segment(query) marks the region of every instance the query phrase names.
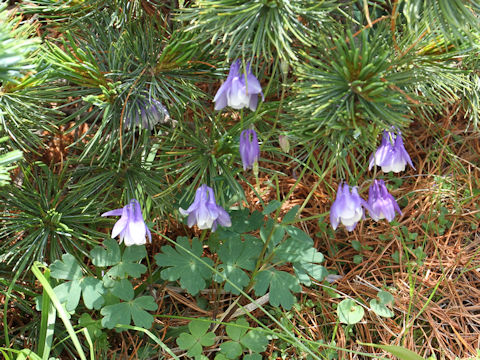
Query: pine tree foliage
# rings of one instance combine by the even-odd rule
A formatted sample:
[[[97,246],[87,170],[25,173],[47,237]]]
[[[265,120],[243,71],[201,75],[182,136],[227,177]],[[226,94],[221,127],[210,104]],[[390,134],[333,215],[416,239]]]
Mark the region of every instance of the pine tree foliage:
[[[198,1],[190,8],[182,9],[179,19],[188,23],[186,30],[197,32],[197,41],[213,44],[213,53],[221,53],[229,59],[234,59],[240,57],[256,62],[263,58],[268,61],[278,56],[285,61],[298,59],[296,52],[299,47],[309,47],[313,45],[312,38],[316,32],[321,31],[325,34],[325,29],[331,22],[328,16],[328,12],[336,7],[335,1],[287,0],[263,0],[259,1],[227,0],[215,0],[213,1]]]

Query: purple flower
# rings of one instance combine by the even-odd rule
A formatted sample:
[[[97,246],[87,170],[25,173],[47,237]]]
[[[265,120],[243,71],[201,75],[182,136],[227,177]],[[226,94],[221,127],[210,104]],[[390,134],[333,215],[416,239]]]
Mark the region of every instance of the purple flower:
[[[138,126],[140,125],[144,128],[150,130],[158,123],[167,123],[170,119],[168,111],[159,100],[151,99],[150,101],[146,100],[137,100],[135,105],[134,105],[130,114],[125,117],[125,126],[130,127],[133,121]]]
[[[221,85],[214,98],[215,106],[215,110],[220,110],[227,106],[227,105],[235,109],[241,109],[248,106],[252,111],[256,110],[258,102],[258,94],[262,95],[262,101],[264,98],[260,83],[256,77],[251,73],[249,64],[247,65],[248,69],[246,73],[241,73],[240,70],[241,63],[238,59],[233,62],[230,68],[229,74],[225,82]]]
[[[376,151],[371,157],[370,160],[369,169],[371,169],[374,165],[381,166],[383,172],[388,172],[393,171],[394,173],[404,171],[407,163],[413,168],[415,169],[410,158],[410,157],[405,149],[400,131],[396,136],[393,132],[384,131],[381,144]]]
[[[369,196],[368,200],[369,210],[370,216],[376,221],[386,218],[390,222],[394,219],[396,210],[400,215],[403,215],[395,199],[388,191],[383,180],[375,180],[369,189]]]
[[[251,168],[256,161],[258,161],[260,154],[260,149],[256,132],[252,129],[248,129],[241,132],[240,137],[240,145],[239,150],[241,157],[243,165],[244,170]]]
[[[188,216],[187,223],[190,228],[196,223],[200,230],[211,228],[213,233],[216,229],[218,224],[227,227],[231,227],[231,220],[229,215],[222,207],[217,205],[216,203],[213,189],[204,184],[196,190],[196,192],[194,201],[187,210],[180,208],[179,211],[184,216]]]
[[[333,229],[335,230],[340,222],[345,226],[348,231],[353,231],[355,228],[358,221],[362,218],[364,218],[364,206],[368,209],[368,205],[359,195],[357,191],[357,186],[353,187],[350,194],[350,186],[346,183],[344,185],[340,184],[338,190],[336,198],[330,210],[330,219]]]
[[[112,230],[111,238],[114,238],[118,235],[120,235],[120,244],[124,241],[126,246],[135,245],[141,245],[146,243],[146,234],[151,242],[151,233],[144,221],[139,203],[136,199],[131,199],[130,203],[122,208],[109,211],[102,214],[101,216],[122,216],[115,224]]]

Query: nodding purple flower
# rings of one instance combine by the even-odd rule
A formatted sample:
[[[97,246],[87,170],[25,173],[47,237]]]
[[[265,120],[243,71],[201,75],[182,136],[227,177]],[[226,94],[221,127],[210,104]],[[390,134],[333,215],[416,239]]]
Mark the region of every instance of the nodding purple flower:
[[[342,187],[340,183],[337,193],[336,199],[333,204],[330,211],[330,218],[331,224],[334,230],[338,227],[339,221],[345,226],[348,231],[353,231],[355,228],[358,221],[364,217],[364,207],[368,209],[368,204],[359,196],[356,185],[350,192],[350,186],[345,182]]]
[[[369,195],[368,199],[369,209],[370,216],[376,221],[386,218],[390,222],[394,219],[395,215],[395,211],[402,215],[402,213],[395,199],[388,191],[383,180],[374,180],[373,184],[369,187]]]
[[[383,172],[388,172],[393,171],[394,173],[404,171],[407,163],[413,168],[415,169],[409,155],[405,149],[400,131],[396,136],[393,132],[384,131],[381,144],[376,151],[371,157],[370,160],[369,169],[371,169],[374,165],[381,166]]]
[[[102,214],[101,216],[122,216],[115,224],[112,230],[111,238],[114,238],[118,235],[120,235],[120,244],[124,241],[126,246],[135,245],[141,245],[146,243],[146,235],[151,243],[151,233],[144,221],[139,203],[136,199],[131,199],[130,203],[122,208],[109,211]]]
[[[243,165],[244,170],[249,169],[247,168],[252,168],[255,162],[258,161],[260,154],[260,149],[256,132],[252,128],[247,130],[243,130],[240,135],[240,143],[239,150],[241,157]]]
[[[137,125],[149,130],[153,129],[154,126],[159,123],[166,123],[170,120],[170,116],[167,109],[165,107],[161,102],[155,99],[149,100],[136,100],[136,102],[132,109],[130,114],[125,117],[125,126],[130,127],[133,121]]]
[[[211,228],[213,233],[215,231],[218,225],[229,227],[231,226],[231,220],[229,214],[220,206],[216,204],[214,193],[213,189],[204,184],[196,190],[196,192],[194,201],[187,210],[180,208],[179,211],[184,216],[188,216],[187,223],[190,228],[196,223],[199,229],[207,229]]]
[[[232,63],[227,79],[221,86],[214,97],[215,106],[215,110],[220,110],[227,106],[229,106],[235,109],[241,109],[248,106],[252,111],[256,111],[259,93],[264,101],[264,97],[260,83],[256,77],[251,73],[250,64],[248,64],[246,73],[241,73],[240,70],[241,63],[238,59]]]

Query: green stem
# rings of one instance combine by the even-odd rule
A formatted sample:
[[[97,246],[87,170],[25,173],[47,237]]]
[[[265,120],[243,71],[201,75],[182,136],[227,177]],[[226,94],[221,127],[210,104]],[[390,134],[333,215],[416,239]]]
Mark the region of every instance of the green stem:
[[[201,235],[200,237],[200,241],[202,244],[206,236],[208,230],[206,229],[204,230],[203,230]]]

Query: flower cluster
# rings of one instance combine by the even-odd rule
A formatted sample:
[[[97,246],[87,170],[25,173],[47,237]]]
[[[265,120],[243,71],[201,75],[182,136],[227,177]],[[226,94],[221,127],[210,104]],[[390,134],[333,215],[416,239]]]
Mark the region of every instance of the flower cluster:
[[[187,223],[190,228],[197,223],[198,229],[207,229],[211,228],[214,232],[218,225],[229,227],[231,226],[231,220],[229,214],[220,206],[216,204],[216,202],[213,189],[204,184],[196,190],[196,192],[194,201],[187,210],[180,208],[180,213],[185,216],[188,216]]]
[[[330,220],[333,228],[336,229],[341,221],[348,231],[353,231],[360,219],[364,218],[364,209],[367,209],[374,222],[383,219],[387,219],[390,223],[394,218],[396,213],[402,215],[401,210],[393,196],[389,193],[383,180],[374,180],[369,189],[368,201],[363,200],[359,195],[356,187],[353,187],[351,192],[348,184],[340,184],[337,193],[336,199],[333,204],[330,213]],[[372,156],[370,160],[369,169],[376,165],[380,166],[384,172],[399,172],[404,170],[407,163],[414,168],[412,163],[410,157],[404,147],[400,132],[396,136],[395,133],[384,131],[381,144]]]

